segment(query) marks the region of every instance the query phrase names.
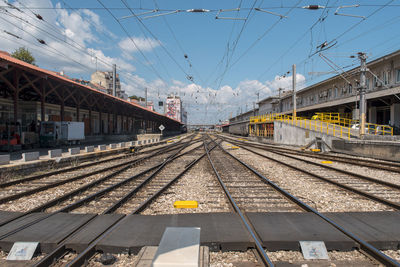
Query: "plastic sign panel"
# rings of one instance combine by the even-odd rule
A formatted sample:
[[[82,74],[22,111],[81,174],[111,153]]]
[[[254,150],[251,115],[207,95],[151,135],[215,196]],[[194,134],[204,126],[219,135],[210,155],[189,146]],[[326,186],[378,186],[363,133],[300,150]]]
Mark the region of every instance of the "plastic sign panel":
[[[40,242],[15,242],[9,253],[7,257],[7,260],[31,260],[36,250],[39,243]]]
[[[160,125],[159,128],[160,131],[162,131],[166,128],[162,125]]]
[[[328,260],[329,258],[326,248],[326,247],[323,241],[299,241],[304,259],[308,260],[311,259],[324,259]]]

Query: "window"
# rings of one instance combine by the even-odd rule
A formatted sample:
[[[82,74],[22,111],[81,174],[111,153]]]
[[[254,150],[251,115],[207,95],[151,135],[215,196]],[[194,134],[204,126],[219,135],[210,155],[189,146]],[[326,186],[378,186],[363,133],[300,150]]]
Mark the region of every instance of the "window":
[[[383,81],[386,86],[388,83],[388,78],[389,80],[388,76],[388,72],[386,71],[384,71],[383,74]]]
[[[351,94],[352,94],[352,88],[353,88],[351,83],[349,83],[348,86],[348,93]]]
[[[337,98],[338,94],[338,89],[335,85],[334,90],[334,98]]]
[[[397,69],[396,72],[396,83],[400,83],[400,69]]]
[[[370,86],[369,87],[370,83],[370,79],[368,77],[366,80],[366,90],[369,90]]]

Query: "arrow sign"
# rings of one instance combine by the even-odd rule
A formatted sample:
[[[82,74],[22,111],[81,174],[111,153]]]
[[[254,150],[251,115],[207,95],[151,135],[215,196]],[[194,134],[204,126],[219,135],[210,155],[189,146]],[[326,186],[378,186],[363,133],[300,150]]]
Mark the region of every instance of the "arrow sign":
[[[162,125],[160,125],[159,128],[160,131],[162,131],[166,128]]]

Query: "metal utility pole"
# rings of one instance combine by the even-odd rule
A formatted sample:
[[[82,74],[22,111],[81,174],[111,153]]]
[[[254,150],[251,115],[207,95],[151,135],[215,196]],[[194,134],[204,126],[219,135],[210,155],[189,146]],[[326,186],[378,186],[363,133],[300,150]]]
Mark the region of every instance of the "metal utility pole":
[[[257,97],[257,104],[259,101],[259,94],[261,93],[258,92],[256,93]]]
[[[147,109],[147,86],[145,89],[145,106]]]
[[[113,87],[113,96],[116,96],[116,64],[113,64],[113,82],[112,87],[113,85],[112,89]]]
[[[255,116],[255,102],[253,102],[253,116]]]
[[[292,75],[293,97],[293,118],[295,121],[297,116],[296,109],[296,104],[297,106],[296,99],[296,67],[295,63],[292,67],[292,71],[293,77]]]
[[[282,111],[281,102],[281,91],[284,89],[280,88],[278,89],[279,91],[279,113],[283,112]]]
[[[366,61],[367,57],[365,53],[359,51],[358,56],[360,60],[360,85],[359,89],[360,93],[359,112],[360,130],[360,137],[363,137],[365,133],[366,115],[366,95],[365,97],[366,89],[366,76],[365,74],[367,70]]]

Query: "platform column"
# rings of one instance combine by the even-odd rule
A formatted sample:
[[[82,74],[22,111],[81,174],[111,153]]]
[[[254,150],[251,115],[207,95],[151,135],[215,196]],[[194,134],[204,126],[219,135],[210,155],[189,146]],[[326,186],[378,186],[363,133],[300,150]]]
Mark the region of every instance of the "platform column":
[[[93,135],[92,126],[92,107],[89,107],[89,134],[92,135]]]
[[[394,104],[393,103],[390,107],[390,123],[391,125],[396,127],[400,127],[400,104],[398,103]]]
[[[102,113],[100,109],[99,111],[99,134],[102,135],[103,133],[103,128],[102,117]]]
[[[20,75],[19,71],[15,71],[14,76],[14,91],[13,95],[14,113],[14,123],[16,123],[18,119],[18,107],[19,89],[19,83]]]
[[[109,136],[110,132],[110,114],[108,111],[107,116],[107,133]]]
[[[46,94],[45,85],[45,81],[43,78],[41,86],[41,120],[42,122],[45,121],[45,92]]]

